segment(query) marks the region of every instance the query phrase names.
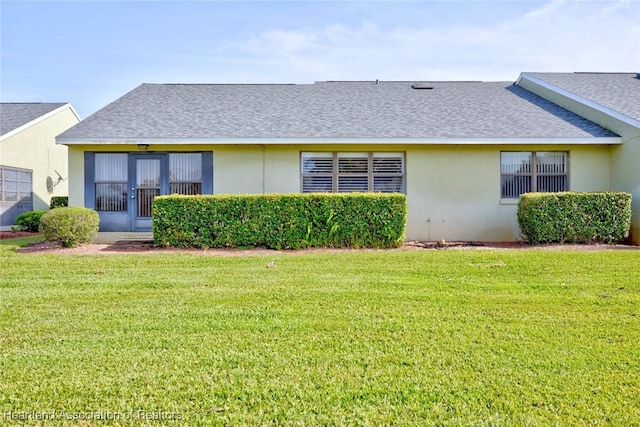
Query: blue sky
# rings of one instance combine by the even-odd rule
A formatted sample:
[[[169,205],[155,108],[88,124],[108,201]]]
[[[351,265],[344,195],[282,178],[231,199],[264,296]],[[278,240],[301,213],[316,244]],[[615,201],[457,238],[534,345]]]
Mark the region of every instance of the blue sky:
[[[83,119],[141,83],[310,83],[321,80],[460,80],[515,81],[521,71],[621,71],[640,72],[640,0],[583,1],[574,0],[500,1],[251,1],[24,1],[0,0],[0,100],[4,102],[71,102]]]

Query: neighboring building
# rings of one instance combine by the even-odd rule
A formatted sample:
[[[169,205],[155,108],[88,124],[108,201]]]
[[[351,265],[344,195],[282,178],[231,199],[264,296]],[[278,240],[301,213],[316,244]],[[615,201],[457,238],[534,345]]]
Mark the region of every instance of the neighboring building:
[[[70,182],[70,204],[95,208],[101,215],[101,231],[150,231],[151,202],[156,194],[231,193],[289,193],[319,191],[401,191],[408,195],[407,239],[425,240],[513,241],[519,238],[516,214],[519,194],[529,191],[630,191],[640,200],[638,171],[620,172],[620,165],[634,161],[625,157],[638,154],[640,141],[632,136],[638,127],[623,120],[624,130],[556,99],[557,87],[534,85],[546,75],[522,74],[517,82],[319,82],[307,85],[143,84],[59,136],[57,142],[69,146]],[[639,105],[640,83],[635,74],[610,74],[610,83],[625,81],[625,105]],[[635,206],[634,231],[640,224],[637,203]],[[578,74],[561,74],[570,81],[584,77]]]
[[[66,103],[0,103],[0,229],[7,230],[15,223],[15,219],[20,213],[35,210],[45,210],[49,208],[51,196],[66,196],[68,192],[68,158],[67,147],[55,144],[55,137],[80,121],[79,117],[70,104]]]

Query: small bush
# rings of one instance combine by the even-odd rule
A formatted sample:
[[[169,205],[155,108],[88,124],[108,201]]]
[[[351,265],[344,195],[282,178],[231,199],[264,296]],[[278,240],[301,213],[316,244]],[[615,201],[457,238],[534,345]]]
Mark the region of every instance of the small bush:
[[[22,231],[34,232],[38,232],[40,224],[41,218],[47,211],[32,211],[28,212],[25,212],[17,216],[16,221],[17,226],[17,230]]]
[[[50,205],[50,209],[52,209],[60,207],[65,207],[69,206],[68,200],[68,196],[55,196],[51,197]]]
[[[208,248],[215,247],[263,247],[277,249],[296,249],[312,247],[375,247],[380,248],[400,246],[404,242],[407,209],[405,195],[372,193],[328,194],[315,194],[220,195],[194,196],[163,196],[155,198],[153,209],[153,233],[156,244],[167,246]]]
[[[90,242],[97,232],[99,225],[99,215],[93,210],[80,207],[62,207],[51,210],[44,215],[41,220],[40,230],[47,241],[59,242],[65,247],[72,247],[78,244]]]
[[[631,197],[630,193],[616,192],[586,193],[560,192],[562,193],[532,193],[524,194],[520,197],[517,215],[521,233],[524,241],[531,244],[550,243],[612,243],[619,242],[628,237],[631,221]]]

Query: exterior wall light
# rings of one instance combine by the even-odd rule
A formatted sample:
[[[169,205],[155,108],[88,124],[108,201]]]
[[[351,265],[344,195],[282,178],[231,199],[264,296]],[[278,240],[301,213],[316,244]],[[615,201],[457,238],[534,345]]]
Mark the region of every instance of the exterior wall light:
[[[137,145],[139,150],[142,151],[147,151],[149,148],[149,144],[139,144]]]

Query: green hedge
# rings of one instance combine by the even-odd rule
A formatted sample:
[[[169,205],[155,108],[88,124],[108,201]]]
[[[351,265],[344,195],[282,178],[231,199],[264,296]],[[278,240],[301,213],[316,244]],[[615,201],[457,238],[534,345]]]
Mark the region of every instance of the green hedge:
[[[40,224],[40,231],[44,234],[45,240],[59,242],[66,247],[72,247],[82,243],[87,243],[91,241],[98,231],[99,225],[99,217],[96,211],[81,207],[62,207],[53,209],[42,216]]]
[[[296,249],[314,247],[367,247],[384,248],[401,246],[404,240],[406,223],[406,197],[402,194],[352,193],[348,194],[298,194],[167,196],[156,197],[153,206],[153,232],[155,244],[165,246],[209,248],[220,247],[261,247],[277,249]]]
[[[68,200],[68,196],[52,196],[50,202],[50,209],[52,209],[60,207],[65,207],[69,206]]]
[[[41,218],[47,211],[29,211],[21,214],[16,217],[16,222],[18,229],[22,231],[35,232],[39,231],[40,222]]]
[[[622,241],[628,236],[631,220],[631,197],[630,193],[616,192],[586,193],[560,192],[562,193],[531,193],[523,194],[519,199],[517,216],[521,234],[525,242],[533,244],[546,243],[613,243]]]

